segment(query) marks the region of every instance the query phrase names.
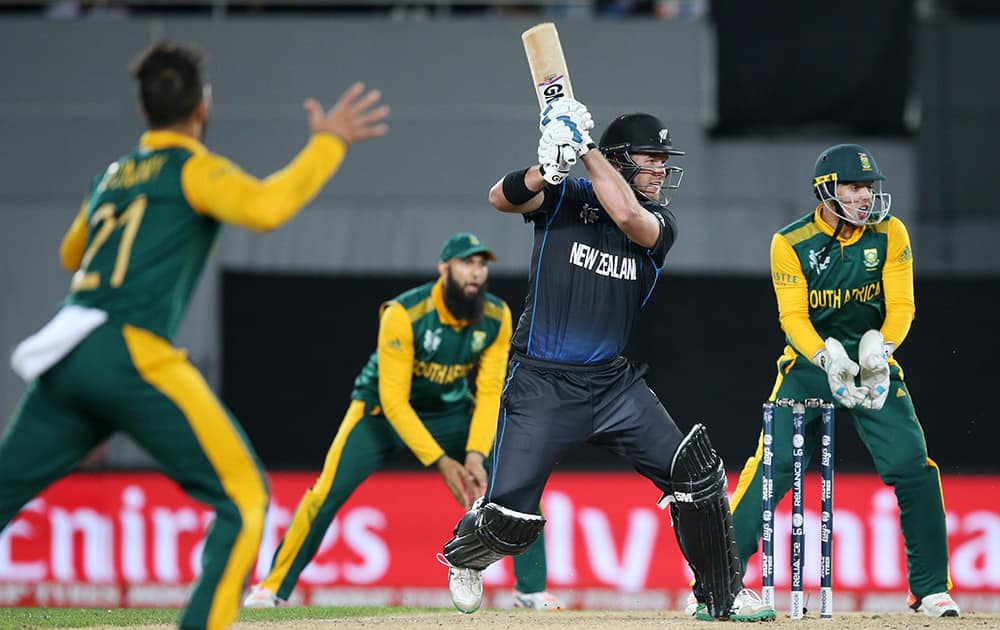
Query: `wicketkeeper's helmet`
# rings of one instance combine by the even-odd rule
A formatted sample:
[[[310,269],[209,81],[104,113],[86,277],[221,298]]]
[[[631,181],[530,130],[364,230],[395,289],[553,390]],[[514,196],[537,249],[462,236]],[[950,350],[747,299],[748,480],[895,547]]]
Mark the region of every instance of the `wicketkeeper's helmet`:
[[[817,159],[814,168],[813,186],[815,195],[822,201],[833,201],[835,215],[854,224],[860,223],[844,214],[844,201],[838,198],[836,188],[838,183],[859,182],[873,182],[873,198],[866,217],[860,224],[872,225],[880,222],[887,216],[891,203],[891,196],[881,191],[881,182],[886,180],[873,157],[868,150],[858,144],[840,144],[828,148],[821,153]]]

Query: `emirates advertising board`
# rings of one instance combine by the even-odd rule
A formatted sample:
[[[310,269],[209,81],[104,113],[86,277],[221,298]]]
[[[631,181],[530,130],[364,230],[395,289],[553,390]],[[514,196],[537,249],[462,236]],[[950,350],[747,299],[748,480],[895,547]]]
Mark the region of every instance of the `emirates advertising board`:
[[[74,475],[59,482],[28,504],[0,535],[0,606],[85,607],[176,607],[184,604],[191,584],[198,576],[203,537],[213,518],[210,508],[188,498],[174,483],[157,473],[95,473]],[[682,609],[691,577],[665,513],[657,508],[658,490],[635,473],[564,473],[552,475],[543,499],[549,588],[574,609]],[[291,605],[369,605],[450,606],[445,569],[435,558],[462,512],[436,473],[386,472],[375,474],[358,489],[334,519],[313,562],[307,567],[291,600]],[[833,562],[835,610],[904,611],[906,562],[894,493],[873,474],[838,474],[835,481],[834,540]],[[944,477],[953,594],[964,611],[997,612],[1000,606],[1000,475],[954,476]],[[271,476],[272,499],[253,582],[262,578],[303,491],[316,479],[312,473],[276,473]],[[818,601],[820,505],[818,475],[807,475],[805,486],[805,583],[809,598]],[[778,606],[788,609],[790,496],[784,497],[776,515],[776,589]],[[514,583],[512,564],[508,558],[485,571],[486,606],[509,607]],[[760,588],[759,555],[749,564],[746,585]]]

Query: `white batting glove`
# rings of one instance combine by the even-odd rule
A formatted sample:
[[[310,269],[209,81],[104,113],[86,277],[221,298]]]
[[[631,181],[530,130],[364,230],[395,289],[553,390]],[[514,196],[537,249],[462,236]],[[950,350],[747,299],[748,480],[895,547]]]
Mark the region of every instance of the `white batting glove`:
[[[543,132],[545,128],[552,120],[566,120],[562,117],[567,117],[584,131],[590,131],[594,126],[593,118],[586,106],[578,101],[570,97],[562,97],[550,102],[541,113],[540,117],[539,130]]]
[[[573,131],[566,125],[560,122],[547,127],[539,141],[538,150],[538,162],[542,167],[541,173],[546,182],[555,185],[560,184],[568,175],[571,168],[577,161],[577,154],[572,145],[573,139]]]
[[[841,343],[832,337],[825,340],[825,348],[817,352],[812,358],[812,362],[826,372],[831,392],[837,401],[847,408],[852,408],[864,401],[868,395],[868,388],[864,386],[856,386],[854,378],[860,371],[859,365],[850,359]]]
[[[880,331],[872,329],[868,331],[862,336],[859,346],[859,359],[861,384],[869,389],[867,398],[860,404],[867,409],[878,410],[882,408],[886,400],[889,390],[890,371],[887,357],[891,356],[892,346],[884,343],[884,338]]]
[[[540,172],[544,180],[548,183],[554,185],[560,185],[568,176],[571,168],[563,162],[555,164],[544,164],[540,165]]]
[[[563,160],[570,167],[577,162],[577,153],[573,146],[576,137],[572,128],[561,122],[548,126],[543,132],[539,141],[538,150],[539,164],[555,164]]]
[[[567,145],[572,146],[576,156],[581,156],[596,147],[588,131],[593,128],[594,124],[589,112],[585,112],[585,117],[566,114],[554,117],[542,115],[540,127],[543,138],[547,134],[553,134],[552,138],[559,138],[561,145]]]

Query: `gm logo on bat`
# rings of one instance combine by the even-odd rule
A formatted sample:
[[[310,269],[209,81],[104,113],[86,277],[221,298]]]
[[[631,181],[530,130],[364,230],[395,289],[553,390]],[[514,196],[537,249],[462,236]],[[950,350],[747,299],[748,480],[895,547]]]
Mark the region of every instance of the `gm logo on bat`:
[[[543,88],[542,93],[546,103],[548,103],[554,100],[565,96],[565,86],[561,83],[553,83]],[[563,79],[560,76],[558,80]]]

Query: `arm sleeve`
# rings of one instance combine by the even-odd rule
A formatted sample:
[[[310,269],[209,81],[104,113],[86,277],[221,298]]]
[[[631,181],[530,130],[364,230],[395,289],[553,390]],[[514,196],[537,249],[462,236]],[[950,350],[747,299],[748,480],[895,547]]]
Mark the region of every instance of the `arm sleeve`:
[[[900,346],[907,335],[915,315],[915,305],[913,275],[913,260],[909,237],[904,224],[898,219],[892,217],[889,224],[886,259],[882,278],[886,304],[886,315],[881,331],[886,342],[895,344],[896,349]]]
[[[347,144],[339,137],[326,133],[319,133],[314,135],[300,153],[283,169],[262,180],[246,174],[237,166],[221,156],[208,152],[196,154],[184,163],[181,176],[182,189],[187,200],[196,211],[221,221],[259,231],[276,229],[292,218],[301,208],[314,198],[339,167],[346,155]]]
[[[793,248],[781,234],[775,234],[772,240],[770,254],[772,281],[777,301],[780,324],[792,346],[809,360],[824,347],[824,341],[816,331],[809,318],[808,287],[801,265]]]
[[[466,448],[466,452],[473,451],[488,455],[494,441],[503,385],[506,373],[510,342],[512,334],[512,317],[509,308],[505,303],[499,332],[494,342],[481,353],[476,382],[476,403],[470,426]]]
[[[64,268],[69,271],[75,271],[80,268],[88,236],[88,229],[86,215],[86,204],[80,206],[80,209],[69,229],[62,239],[60,250],[60,260]]]
[[[404,307],[397,303],[390,303],[384,310],[380,322],[377,351],[379,370],[379,396],[385,417],[407,446],[425,466],[432,464],[445,453],[431,435],[409,402],[413,371],[414,353],[412,324]]]
[[[651,211],[661,225],[660,236],[656,244],[650,250],[650,255],[654,260],[658,262],[658,266],[662,268],[667,254],[676,240],[677,230],[676,220],[672,212],[668,208],[664,207],[659,210]]]
[[[592,190],[588,190],[581,179],[566,178],[561,184],[556,185],[548,184],[542,189],[543,201],[539,208],[523,215],[524,222],[548,222],[551,218],[551,214],[567,200],[578,200],[597,205],[598,201]]]

